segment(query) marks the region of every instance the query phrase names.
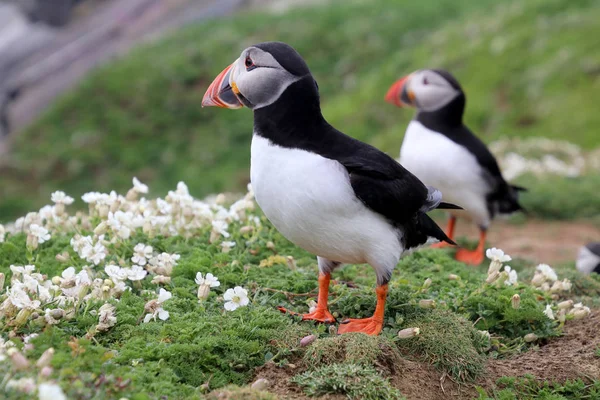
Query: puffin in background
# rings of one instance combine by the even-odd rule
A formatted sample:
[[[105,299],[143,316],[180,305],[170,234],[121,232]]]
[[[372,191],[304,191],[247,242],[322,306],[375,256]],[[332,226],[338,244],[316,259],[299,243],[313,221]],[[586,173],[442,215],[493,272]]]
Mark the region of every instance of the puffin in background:
[[[454,231],[457,215],[465,216],[477,224],[480,230],[479,242],[476,250],[458,249],[456,259],[468,264],[478,265],[483,261],[486,232],[492,219],[499,214],[509,214],[525,209],[518,203],[519,192],[527,189],[508,184],[503,177],[495,158],[482,141],[475,136],[464,124],[463,120],[466,98],[461,86],[451,74],[443,70],[424,69],[414,72],[392,84],[385,97],[386,101],[399,107],[411,106],[417,109],[416,115],[407,127],[400,153],[400,163],[426,184],[438,188],[444,195],[444,199],[462,206],[465,211],[451,212],[446,233],[450,239],[454,239]],[[443,247],[445,243],[441,243],[436,247]]]
[[[278,42],[266,42],[249,47],[212,82],[203,99],[202,105],[229,108],[247,107],[253,110],[254,124],[251,148],[251,182],[257,203],[274,226],[290,241],[317,256],[319,271],[319,290],[317,307],[314,312],[302,315],[303,319],[331,323],[335,321],[327,306],[331,272],[345,263],[368,263],[375,269],[377,280],[377,302],[374,314],[371,318],[346,320],[338,327],[338,333],[359,332],[375,335],[381,331],[384,321],[384,311],[390,277],[400,257],[408,250],[423,244],[432,238],[454,244],[426,213],[437,208],[460,208],[443,202],[441,192],[425,185],[388,155],[369,145],[347,136],[327,123],[321,112],[318,86],[301,56],[289,45]]]
[[[600,242],[592,242],[580,248],[576,262],[576,267],[578,271],[585,274],[589,274],[593,272],[600,274]]]

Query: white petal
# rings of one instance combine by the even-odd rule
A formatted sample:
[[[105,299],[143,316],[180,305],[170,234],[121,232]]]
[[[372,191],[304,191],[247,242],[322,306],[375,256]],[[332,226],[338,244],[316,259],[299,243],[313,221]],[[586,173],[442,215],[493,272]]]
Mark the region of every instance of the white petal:
[[[147,323],[151,320],[153,316],[153,314],[148,313],[144,318],[144,323]]]
[[[232,288],[228,289],[227,289],[223,296],[224,300],[230,301],[231,300],[232,300],[235,294],[234,289],[230,289]]]
[[[169,317],[169,312],[161,308],[159,308],[158,311],[158,315],[159,319],[163,320],[167,320]]]
[[[171,292],[168,291],[162,288],[160,288],[159,295],[157,301],[160,303],[162,303],[167,300],[171,298],[172,296]]]
[[[233,311],[237,309],[240,306],[236,303],[231,301],[227,302],[224,305],[225,310],[229,311]]]

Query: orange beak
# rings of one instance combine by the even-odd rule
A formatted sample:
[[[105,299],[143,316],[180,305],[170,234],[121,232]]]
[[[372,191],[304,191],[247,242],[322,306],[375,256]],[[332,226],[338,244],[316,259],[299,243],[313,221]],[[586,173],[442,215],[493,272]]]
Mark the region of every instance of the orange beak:
[[[208,88],[202,100],[202,107],[214,106],[224,108],[235,109],[243,107],[243,105],[237,96],[239,92],[236,87],[235,83],[230,84],[230,76],[235,62],[222,71],[214,80]]]
[[[406,85],[407,81],[410,77],[410,74],[400,79],[393,84],[388,91],[385,97],[385,101],[392,104],[396,105],[398,107],[410,106],[414,106],[414,101],[415,97],[413,91],[407,90]]]

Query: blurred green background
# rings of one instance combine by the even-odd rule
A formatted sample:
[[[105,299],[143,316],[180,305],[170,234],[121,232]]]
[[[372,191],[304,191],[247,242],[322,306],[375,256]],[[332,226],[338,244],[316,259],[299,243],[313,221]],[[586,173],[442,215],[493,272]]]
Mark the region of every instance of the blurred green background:
[[[412,118],[412,110],[402,110],[385,103],[382,98],[395,79],[422,67],[446,68],[458,78],[467,94],[466,122],[486,143],[505,138],[543,137],[570,141],[589,153],[600,146],[600,50],[600,2],[589,0],[520,0],[510,1],[470,0],[429,0],[411,1],[375,0],[371,1],[334,1],[292,8],[277,13],[261,10],[238,12],[235,16],[186,27],[159,41],[138,48],[94,72],[77,87],[59,99],[29,128],[15,136],[0,165],[0,221],[7,221],[48,203],[50,193],[60,188],[76,198],[88,191],[127,190],[134,175],[150,186],[153,193],[162,195],[183,179],[196,197],[222,191],[243,191],[248,181],[252,112],[200,108],[201,98],[212,79],[248,45],[273,39],[289,43],[304,56],[320,86],[324,115],[334,126],[397,157],[407,123]],[[593,168],[576,177],[522,175],[515,181],[531,188],[523,197],[524,206],[535,216],[560,219],[591,218],[600,214],[600,174]]]

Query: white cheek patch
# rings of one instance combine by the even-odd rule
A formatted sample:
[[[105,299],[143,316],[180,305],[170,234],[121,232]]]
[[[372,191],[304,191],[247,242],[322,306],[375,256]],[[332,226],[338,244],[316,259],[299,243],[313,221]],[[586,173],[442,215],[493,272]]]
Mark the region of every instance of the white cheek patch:
[[[254,109],[258,109],[269,105],[277,101],[283,92],[292,84],[300,79],[300,77],[295,76],[282,69],[266,67],[259,67],[249,72],[245,71],[239,74],[238,80],[236,82],[241,93],[254,105]]]
[[[445,106],[458,96],[460,92],[454,88],[434,86],[430,85],[431,86],[422,86],[415,91],[418,107],[422,110],[428,112],[437,110]]]

